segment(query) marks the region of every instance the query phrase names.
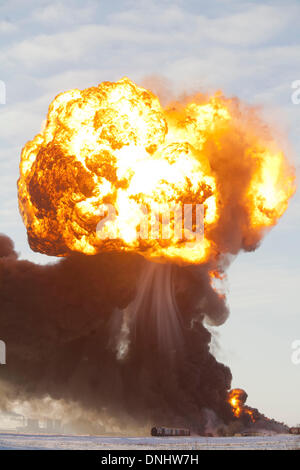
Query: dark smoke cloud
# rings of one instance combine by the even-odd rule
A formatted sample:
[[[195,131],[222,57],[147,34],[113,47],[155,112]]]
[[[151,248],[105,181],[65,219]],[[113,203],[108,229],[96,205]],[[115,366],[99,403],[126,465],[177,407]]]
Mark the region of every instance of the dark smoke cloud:
[[[187,268],[167,265],[155,265],[155,274],[145,291],[141,304],[135,309],[134,318],[130,308],[126,309],[143,283],[143,274],[149,270],[149,264],[141,256],[123,253],[88,256],[77,254],[45,266],[18,259],[10,239],[2,234],[0,241],[0,335],[7,345],[7,364],[0,369],[2,381],[13,385],[14,397],[20,399],[51,397],[79,403],[87,412],[104,410],[125,423],[128,415],[138,423],[189,425],[199,430],[204,424],[206,410],[212,410],[225,424],[233,417],[226,400],[231,381],[231,373],[227,367],[217,362],[209,350],[211,336],[202,323],[205,316],[214,324],[222,323],[228,314],[224,298],[218,295],[212,287],[208,276],[209,266]],[[176,301],[175,329],[177,324],[180,341],[175,340],[167,355],[162,345],[171,320],[167,318]],[[162,320],[154,314],[155,306],[148,294],[153,288],[153,279],[161,279],[156,301]],[[128,350],[122,357],[116,353],[122,342],[127,341]]]

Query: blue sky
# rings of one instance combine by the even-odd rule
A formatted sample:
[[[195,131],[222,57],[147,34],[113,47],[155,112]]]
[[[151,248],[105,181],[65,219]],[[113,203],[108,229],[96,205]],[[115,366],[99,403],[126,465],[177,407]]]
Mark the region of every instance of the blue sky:
[[[50,102],[59,92],[72,88],[85,88],[105,80],[116,80],[126,75],[140,84],[149,84],[169,95],[184,92],[223,90],[226,95],[236,95],[249,103],[259,106],[267,121],[272,124],[280,141],[298,170],[300,162],[300,107],[291,102],[292,82],[300,78],[300,1],[193,0],[181,1],[98,1],[0,0],[0,77],[7,85],[7,104],[0,107],[0,231],[12,237],[21,256],[39,262],[46,262],[49,258],[31,252],[27,244],[25,229],[18,212],[16,185],[20,152],[25,142],[38,133]],[[248,402],[269,416],[294,424],[300,421],[300,367],[291,363],[291,343],[300,337],[300,312],[298,295],[300,276],[299,249],[300,221],[300,199],[297,193],[288,211],[255,253],[241,254],[229,269],[227,286],[231,315],[226,324],[217,329],[218,357],[231,367],[234,379],[233,385],[245,388],[249,394]]]

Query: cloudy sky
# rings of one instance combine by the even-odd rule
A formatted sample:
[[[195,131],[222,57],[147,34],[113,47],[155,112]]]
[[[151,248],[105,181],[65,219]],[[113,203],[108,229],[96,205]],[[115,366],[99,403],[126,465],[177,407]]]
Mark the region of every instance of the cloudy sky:
[[[162,91],[163,97],[182,92],[223,90],[226,95],[236,95],[247,102],[261,107],[261,111],[274,128],[282,145],[298,169],[300,162],[300,106],[291,103],[292,82],[300,78],[300,1],[189,0],[157,0],[99,1],[0,0],[0,79],[6,83],[6,104],[0,106],[0,230],[14,239],[17,250],[22,257],[45,263],[46,257],[31,252],[27,244],[25,230],[18,212],[16,186],[20,152],[25,142],[38,133],[50,102],[60,92],[72,88],[85,88],[105,80],[114,81],[126,75],[140,84],[151,83]],[[234,386],[245,388],[249,394],[248,402],[269,416],[294,424],[300,421],[300,367],[291,362],[291,343],[300,337],[299,283],[300,279],[300,197],[296,194],[288,211],[277,226],[266,238],[256,253],[239,255],[230,269],[227,286],[231,315],[226,324],[218,329],[219,357],[231,367],[234,378]]]

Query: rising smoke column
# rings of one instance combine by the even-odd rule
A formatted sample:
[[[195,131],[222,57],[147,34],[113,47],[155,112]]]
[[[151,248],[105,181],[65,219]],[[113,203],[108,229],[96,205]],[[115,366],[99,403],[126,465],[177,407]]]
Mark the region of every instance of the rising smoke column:
[[[189,425],[199,429],[205,423],[205,410],[212,410],[222,422],[227,422],[234,416],[226,398],[232,380],[229,369],[215,360],[209,349],[211,337],[203,322],[218,326],[226,320],[228,313],[225,297],[215,290],[213,279],[222,276],[231,258],[241,250],[254,250],[266,232],[283,214],[294,191],[293,172],[270,132],[254,110],[241,104],[237,99],[227,99],[219,94],[212,97],[198,96],[173,103],[164,110],[156,96],[125,78],[115,83],[105,82],[96,87],[62,93],[51,103],[45,129],[25,146],[22,152],[18,185],[20,210],[26,227],[31,248],[48,255],[67,256],[55,265],[41,266],[18,260],[9,241],[2,237],[0,306],[1,310],[0,330],[9,345],[5,377],[24,396],[49,396],[78,401],[86,408],[93,410],[105,409],[126,422],[128,415],[141,422]],[[142,240],[136,235],[141,223],[141,205],[147,208],[151,218],[158,208],[174,204],[204,204],[204,241],[193,243],[176,237],[172,225],[168,239],[150,237]],[[115,206],[118,216],[105,223],[107,232],[115,236],[102,240],[97,236],[96,227],[100,217],[99,206],[106,207],[110,204]]]

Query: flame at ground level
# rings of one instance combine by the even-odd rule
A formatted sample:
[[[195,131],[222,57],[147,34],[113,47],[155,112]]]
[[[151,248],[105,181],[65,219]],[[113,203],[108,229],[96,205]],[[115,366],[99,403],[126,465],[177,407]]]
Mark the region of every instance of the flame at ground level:
[[[245,405],[247,398],[247,393],[241,389],[237,388],[231,390],[228,395],[228,401],[232,408],[233,415],[237,418],[241,418],[248,415],[253,423],[257,421],[258,415],[257,410],[251,408]]]
[[[105,81],[98,86],[82,90],[74,89],[58,95],[50,105],[47,120],[43,130],[31,141],[26,144],[22,152],[18,185],[20,211],[27,229],[30,246],[33,250],[52,255],[62,256],[74,251],[90,254],[111,250],[139,252],[149,259],[161,259],[193,263],[205,262],[222,252],[236,253],[241,248],[254,249],[266,229],[274,224],[287,208],[288,201],[294,191],[294,175],[282,152],[254,110],[241,104],[237,99],[226,99],[220,94],[210,97],[199,95],[162,107],[157,97],[149,91],[135,84],[126,77],[115,83]],[[204,239],[192,243],[184,237],[178,237],[171,222],[167,238],[162,238],[150,235],[142,240],[138,235],[143,215],[141,207],[146,208],[150,224],[163,207],[171,207],[175,204],[202,204],[204,208]],[[101,217],[108,237],[102,240],[97,236],[96,228]],[[106,212],[100,214],[99,207],[108,209],[111,204],[116,210],[116,216],[106,218]],[[160,233],[164,223],[159,217]]]

